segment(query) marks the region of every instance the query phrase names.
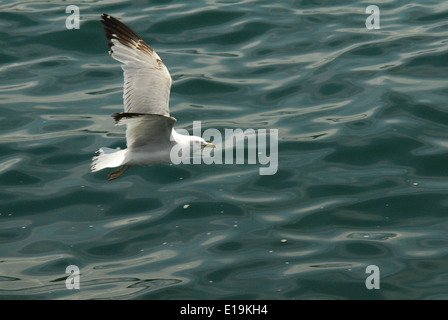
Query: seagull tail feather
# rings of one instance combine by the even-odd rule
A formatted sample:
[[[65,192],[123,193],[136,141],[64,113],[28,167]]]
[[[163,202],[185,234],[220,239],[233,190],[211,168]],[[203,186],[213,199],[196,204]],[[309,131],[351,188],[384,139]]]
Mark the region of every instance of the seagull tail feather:
[[[124,164],[125,158],[126,150],[113,149],[104,147],[99,150],[97,155],[92,159],[91,171],[94,172],[99,171],[106,168],[110,168],[117,167]]]

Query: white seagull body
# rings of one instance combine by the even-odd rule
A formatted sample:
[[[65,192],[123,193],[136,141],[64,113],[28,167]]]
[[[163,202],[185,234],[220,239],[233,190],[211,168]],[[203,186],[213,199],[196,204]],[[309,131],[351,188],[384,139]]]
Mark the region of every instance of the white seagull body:
[[[122,167],[108,175],[110,180],[118,178],[133,165],[146,166],[170,162],[170,151],[177,144],[189,148],[193,151],[199,150],[205,146],[215,147],[200,137],[183,135],[176,132],[173,127],[177,119],[170,117],[169,108],[169,99],[172,80],[168,70],[156,52],[148,45],[131,29],[113,17],[103,14],[102,21],[110,49],[110,55],[116,60],[122,63],[122,68],[124,72],[124,90],[123,94],[124,106],[124,112],[113,115],[117,125],[127,124],[126,133],[127,149],[122,150],[103,147],[93,159],[91,171],[95,172],[107,168]]]

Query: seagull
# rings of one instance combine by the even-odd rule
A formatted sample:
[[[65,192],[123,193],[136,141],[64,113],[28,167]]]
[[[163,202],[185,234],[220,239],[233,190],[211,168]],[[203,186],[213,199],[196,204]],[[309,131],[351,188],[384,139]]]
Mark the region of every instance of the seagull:
[[[124,107],[124,112],[112,114],[116,125],[126,125],[126,138],[127,148],[122,150],[103,147],[98,150],[96,156],[92,159],[91,171],[95,172],[107,168],[121,167],[119,169],[110,173],[108,177],[109,181],[119,178],[132,166],[147,166],[170,162],[170,153],[173,147],[177,145],[183,149],[195,152],[205,147],[215,147],[212,143],[206,142],[202,137],[178,134],[173,127],[176,121],[169,113],[169,99],[172,80],[168,70],[157,53],[132,30],[117,19],[107,14],[103,14],[101,22],[104,26],[105,34],[108,40],[109,52],[114,59],[122,63],[122,68],[124,72],[124,89],[123,93]]]

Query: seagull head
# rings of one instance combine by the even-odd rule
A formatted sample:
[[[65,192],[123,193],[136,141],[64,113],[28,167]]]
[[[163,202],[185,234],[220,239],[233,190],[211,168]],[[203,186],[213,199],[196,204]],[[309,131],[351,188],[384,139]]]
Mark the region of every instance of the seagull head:
[[[195,136],[190,137],[192,138],[191,141],[193,145],[193,150],[197,150],[201,149],[205,147],[209,147],[216,148],[216,146],[211,143],[204,140],[203,138]]]

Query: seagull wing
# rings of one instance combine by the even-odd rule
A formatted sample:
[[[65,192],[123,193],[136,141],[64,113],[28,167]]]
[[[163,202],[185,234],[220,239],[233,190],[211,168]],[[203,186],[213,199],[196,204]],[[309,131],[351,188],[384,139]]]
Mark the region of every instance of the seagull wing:
[[[134,31],[118,20],[107,14],[102,14],[102,21],[106,35],[109,41],[110,53],[114,59],[122,63],[122,68],[124,72],[124,90],[123,94],[124,104],[124,109],[126,113],[142,113],[163,115],[169,117],[169,99],[172,80],[168,70],[156,52],[139,37]]]
[[[142,148],[150,150],[154,152],[161,148],[165,148],[175,143],[174,138],[171,137],[172,130],[176,120],[175,118],[161,115],[138,113],[118,113],[113,115],[117,125],[121,125],[126,124],[127,128],[126,133],[127,146],[131,150]]]

